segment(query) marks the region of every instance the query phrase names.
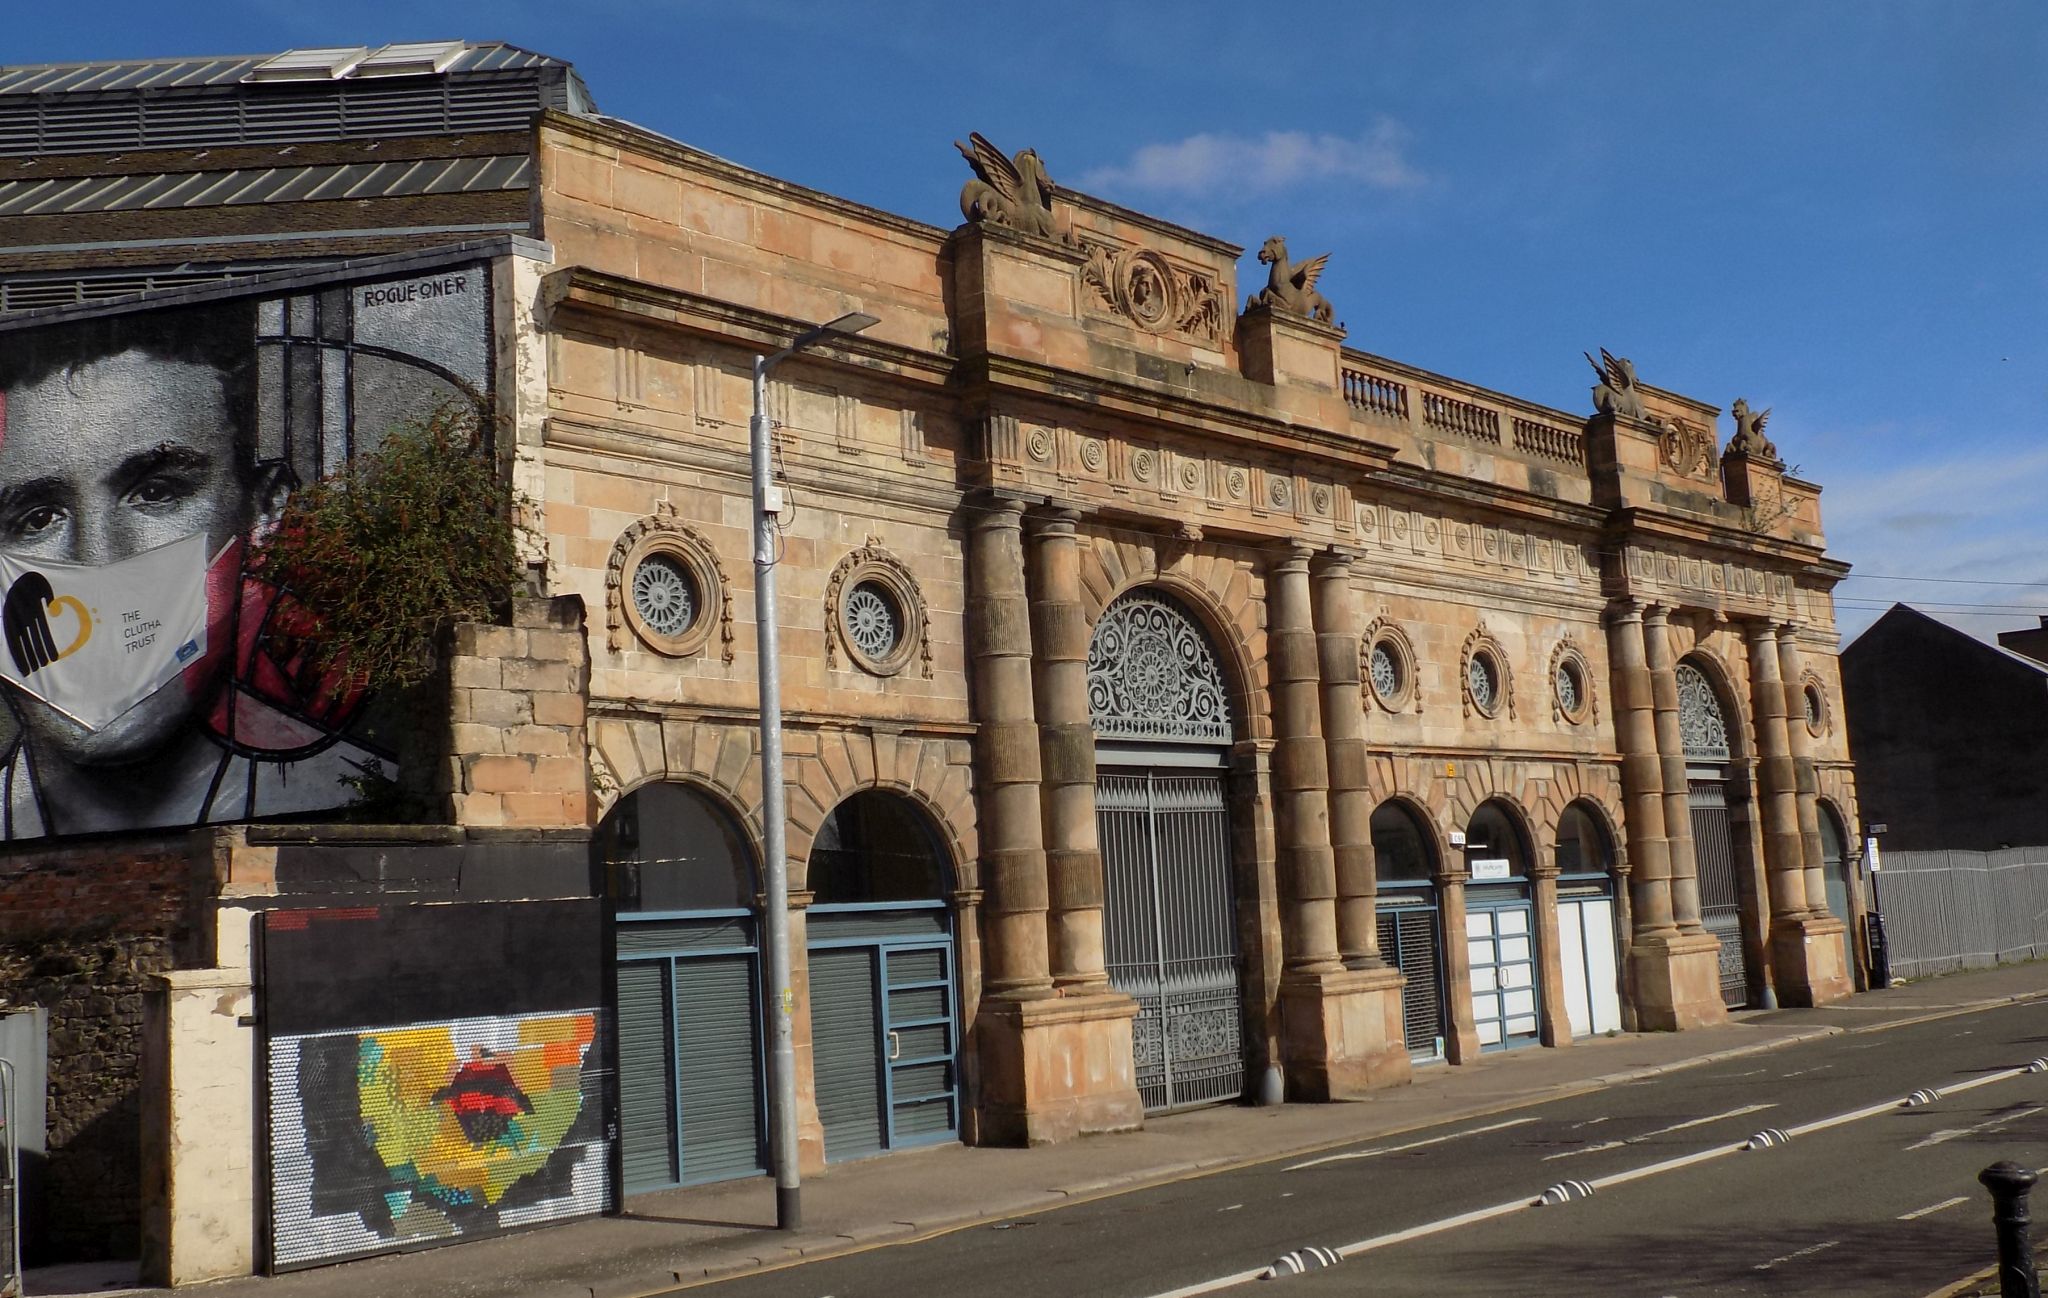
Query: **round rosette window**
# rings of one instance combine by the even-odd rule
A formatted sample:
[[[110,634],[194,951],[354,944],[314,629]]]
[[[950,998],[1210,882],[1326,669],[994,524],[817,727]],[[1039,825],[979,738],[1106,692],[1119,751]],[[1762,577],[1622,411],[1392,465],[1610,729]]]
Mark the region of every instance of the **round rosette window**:
[[[1390,627],[1375,630],[1368,635],[1364,674],[1369,696],[1387,711],[1399,711],[1408,705],[1414,697],[1415,677],[1414,658],[1406,638]]]
[[[617,611],[645,647],[668,656],[687,656],[700,652],[721,620],[722,583],[716,563],[689,534],[658,528],[636,539],[618,564]]]
[[[1582,724],[1592,715],[1594,696],[1588,665],[1577,649],[1567,643],[1561,646],[1553,660],[1552,681],[1557,715],[1570,724]]]
[[[915,661],[924,661],[929,675],[929,653],[925,646],[926,622],[925,608],[906,569],[873,546],[848,557],[841,565],[833,585],[836,595],[828,607],[833,625],[828,646],[828,666],[831,649],[842,650],[855,667],[875,675],[895,675]]]
[[[1810,677],[1803,682],[1802,695],[1805,722],[1810,733],[1816,737],[1823,737],[1829,729],[1829,717],[1826,694],[1818,680]]]
[[[1471,705],[1485,716],[1493,717],[1499,709],[1501,693],[1501,673],[1499,665],[1490,650],[1480,649],[1473,652],[1467,660],[1466,686]]]

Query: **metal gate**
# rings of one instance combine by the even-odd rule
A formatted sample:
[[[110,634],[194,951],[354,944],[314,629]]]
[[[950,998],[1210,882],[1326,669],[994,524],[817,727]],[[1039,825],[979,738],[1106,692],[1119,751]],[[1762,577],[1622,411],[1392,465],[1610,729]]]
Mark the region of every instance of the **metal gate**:
[[[1723,1002],[1730,1008],[1740,1008],[1748,1003],[1748,984],[1740,916],[1740,899],[1733,856],[1731,826],[1723,781],[1708,779],[1689,779],[1690,820],[1695,847],[1702,926],[1720,940],[1719,971]]]
[[[1427,892],[1380,892],[1376,920],[1379,948],[1383,958],[1406,976],[1402,1000],[1403,1037],[1412,1061],[1434,1062],[1444,1057],[1444,1025],[1441,963],[1438,938],[1439,915],[1432,889]]]
[[[1105,954],[1110,984],[1135,999],[1141,1009],[1133,1029],[1137,1086],[1148,1112],[1239,1098],[1245,1083],[1240,957],[1223,774],[1203,771],[1142,771],[1099,774],[1096,806],[1105,874]]]

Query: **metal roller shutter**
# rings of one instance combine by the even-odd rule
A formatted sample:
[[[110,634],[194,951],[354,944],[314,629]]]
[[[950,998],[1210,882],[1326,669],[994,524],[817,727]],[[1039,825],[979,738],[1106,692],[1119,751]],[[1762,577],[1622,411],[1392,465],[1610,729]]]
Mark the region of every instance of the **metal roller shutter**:
[[[702,1182],[763,1172],[759,1035],[754,1013],[752,958],[740,955],[678,959],[675,966],[675,1003],[678,1083],[682,1116],[682,1181]]]
[[[1422,1060],[1439,1056],[1444,1021],[1435,907],[1424,909],[1397,910],[1381,909],[1376,917],[1382,957],[1395,964],[1408,979],[1403,990],[1403,1032],[1411,1056]]]
[[[813,949],[809,952],[814,1078],[828,1161],[836,1161],[878,1153],[884,1146],[879,1010],[873,948]]]
[[[672,1083],[666,988],[668,965],[666,961],[623,962],[618,969],[621,1141],[624,1186],[628,1192],[670,1185],[676,1181],[674,1149],[674,1087]]]

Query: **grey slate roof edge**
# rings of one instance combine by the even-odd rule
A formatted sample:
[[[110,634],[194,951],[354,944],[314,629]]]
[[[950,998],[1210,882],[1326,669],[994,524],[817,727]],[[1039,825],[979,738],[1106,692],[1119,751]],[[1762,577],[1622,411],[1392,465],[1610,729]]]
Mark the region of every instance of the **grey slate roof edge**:
[[[129,94],[152,89],[188,89],[239,85],[249,71],[286,50],[252,55],[202,55],[124,60],[105,60],[0,66],[0,97],[60,94]],[[438,77],[574,67],[567,61],[500,41],[466,42],[468,48]],[[161,78],[184,68],[193,70],[164,84],[144,72],[155,68]],[[293,84],[322,84],[319,80]]]
[[[105,302],[34,309],[0,316],[0,335],[24,328],[101,316],[261,294],[272,294],[344,282],[392,277],[445,266],[517,255],[552,264],[554,256],[551,244],[520,235],[504,235],[419,250],[319,263],[207,283],[147,291]]]

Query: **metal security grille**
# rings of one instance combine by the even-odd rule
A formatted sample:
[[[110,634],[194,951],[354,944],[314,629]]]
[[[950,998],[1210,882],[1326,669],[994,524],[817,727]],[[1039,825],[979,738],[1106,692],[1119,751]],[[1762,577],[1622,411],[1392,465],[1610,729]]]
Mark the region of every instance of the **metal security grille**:
[[[1725,796],[1725,786],[1719,780],[1689,780],[1690,819],[1695,848],[1703,927],[1720,940],[1719,973],[1725,1005],[1738,1009],[1748,1002],[1748,985],[1741,928],[1739,893],[1735,876],[1730,819]]]
[[[1097,811],[1106,883],[1105,934],[1107,973],[1113,986],[1136,999],[1141,1010],[1133,1028],[1136,1078],[1146,1109],[1153,1111],[1234,1099],[1243,1092],[1245,1073],[1239,954],[1224,785],[1221,773],[1148,771],[1100,774],[1097,784]]]
[[[1382,894],[1376,918],[1379,946],[1383,959],[1399,968],[1407,980],[1403,990],[1403,1030],[1410,1057],[1419,1061],[1441,1058],[1443,1047],[1443,1006],[1438,931],[1438,912],[1435,905],[1421,898],[1403,898],[1395,894]]]

